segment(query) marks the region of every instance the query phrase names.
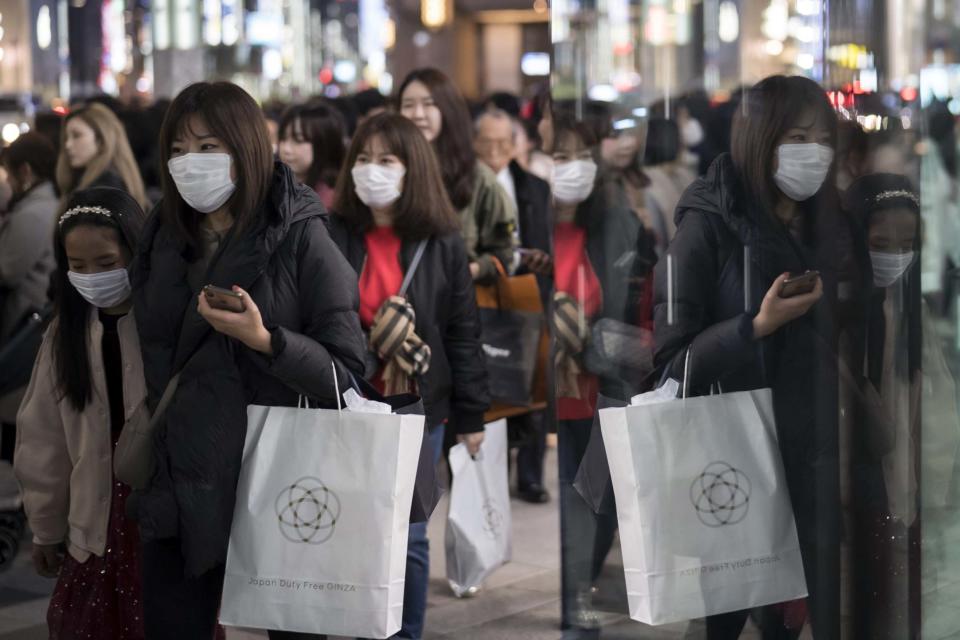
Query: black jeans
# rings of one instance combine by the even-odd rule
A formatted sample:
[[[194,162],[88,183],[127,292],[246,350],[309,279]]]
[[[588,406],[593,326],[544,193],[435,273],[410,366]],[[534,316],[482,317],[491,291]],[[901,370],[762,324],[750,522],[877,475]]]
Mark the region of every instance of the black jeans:
[[[517,468],[517,487],[519,491],[524,491],[535,485],[543,486],[543,468],[546,449],[546,421],[544,417],[544,412],[535,412],[526,415],[510,418],[509,421],[519,432],[525,434],[524,443],[519,447],[516,460]]]
[[[706,618],[706,640],[738,640],[752,612],[755,620],[761,629],[761,636],[763,640],[795,640],[800,636],[802,629],[788,629],[785,625],[782,613],[774,606],[766,606],[753,611],[746,610],[717,615]]]
[[[215,633],[224,577],[223,567],[212,570],[197,578],[186,578],[184,571],[184,560],[180,550],[180,540],[173,539],[143,543],[142,550],[144,612],[145,633],[147,640],[212,640]],[[327,636],[279,631],[269,631],[270,640],[321,640]]]
[[[592,586],[601,573],[604,563],[613,543],[617,528],[616,514],[596,514],[573,486],[574,481],[588,443],[593,422],[593,418],[582,420],[559,420],[558,425],[558,453],[561,533],[561,557],[562,629],[581,628],[592,624]]]

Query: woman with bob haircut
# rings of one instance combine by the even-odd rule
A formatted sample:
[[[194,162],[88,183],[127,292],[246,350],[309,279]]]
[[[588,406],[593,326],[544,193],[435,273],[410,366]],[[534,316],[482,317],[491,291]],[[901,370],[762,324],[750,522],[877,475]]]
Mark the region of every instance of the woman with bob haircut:
[[[360,278],[360,319],[369,334],[373,362],[366,374],[387,393],[407,392],[415,388],[424,401],[426,421],[436,460],[440,458],[446,421],[451,418],[459,441],[465,442],[471,454],[476,454],[484,437],[484,414],[489,404],[487,377],[479,336],[479,322],[466,249],[458,232],[457,217],[443,187],[440,168],[427,140],[408,119],[396,114],[381,114],[365,122],[355,134],[338,185],[336,211],[331,223],[332,236]],[[397,638],[422,638],[429,578],[429,547],[426,522],[410,525],[402,628]],[[391,350],[384,336],[395,333],[405,336],[402,346]],[[407,291],[401,291],[405,276],[411,277]]]
[[[726,392],[771,388],[780,448],[797,525],[809,594],[808,606],[815,638],[839,638],[840,514],[838,450],[838,393],[836,331],[833,316],[837,292],[840,227],[844,225],[833,176],[838,120],[824,92],[814,81],[800,77],[772,76],[747,90],[733,123],[731,153],[718,156],[707,173],[687,190],[676,208],[677,233],[655,271],[655,364],[669,377],[680,381],[688,373],[691,393],[705,395],[716,382]],[[784,629],[798,617],[783,614],[799,605],[764,608],[761,617],[766,637],[796,637],[801,628]],[[707,638],[738,638],[750,613],[744,611],[707,618]],[[788,297],[781,295],[785,279],[813,270],[820,271],[813,290]],[[668,292],[668,275],[678,286]]]
[[[149,408],[153,409],[172,380],[173,396],[159,423],[155,446],[159,467],[147,490],[137,494],[136,512],[143,540],[144,612],[148,638],[210,638],[214,634],[249,405],[296,406],[299,396],[306,396],[322,406],[336,407],[334,371],[341,382],[362,372],[365,346],[358,318],[357,277],[329,237],[323,208],[312,189],[298,184],[290,168],[274,162],[266,125],[256,102],[241,88],[228,82],[194,84],[182,91],[169,107],[160,138],[163,199],[146,227],[133,274],[135,308],[139,322]],[[229,289],[243,297],[242,313],[213,308],[202,291],[207,284]]]

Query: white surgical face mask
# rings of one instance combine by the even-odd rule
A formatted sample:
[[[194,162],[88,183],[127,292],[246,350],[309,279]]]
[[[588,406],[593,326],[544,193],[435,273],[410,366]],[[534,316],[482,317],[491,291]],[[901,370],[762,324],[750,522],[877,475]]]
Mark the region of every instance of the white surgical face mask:
[[[559,203],[569,205],[578,204],[587,199],[594,190],[598,168],[596,163],[592,160],[576,160],[571,162],[557,163],[554,166],[552,180],[552,190],[554,197]]]
[[[402,193],[402,184],[406,171],[404,166],[385,166],[373,164],[355,165],[351,172],[355,185],[356,194],[362,202],[371,208],[382,209],[391,205],[399,199]]]
[[[870,256],[874,274],[874,283],[876,287],[885,288],[892,286],[900,280],[914,261],[914,252],[894,253],[871,251]]]
[[[828,174],[834,155],[833,149],[825,145],[814,143],[806,144],[783,144],[778,147],[778,169],[774,176],[775,183],[786,196],[797,202],[808,200],[820,190]]]
[[[84,299],[96,307],[103,309],[115,307],[123,303],[130,297],[131,289],[128,272],[124,267],[114,270],[92,274],[82,274],[71,271],[68,272],[68,279]]]
[[[702,143],[704,138],[704,132],[701,123],[696,118],[689,118],[684,124],[681,133],[684,145],[688,148],[696,147]]]
[[[232,156],[224,153],[190,153],[171,159],[168,163],[168,168],[180,194],[189,206],[201,213],[210,213],[220,209],[235,192],[236,186],[231,177]]]

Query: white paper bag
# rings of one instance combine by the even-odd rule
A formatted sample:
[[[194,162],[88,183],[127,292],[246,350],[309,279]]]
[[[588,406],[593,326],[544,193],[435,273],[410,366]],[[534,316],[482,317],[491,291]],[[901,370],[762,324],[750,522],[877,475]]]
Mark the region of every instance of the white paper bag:
[[[600,419],[616,500],[627,590],[631,618],[649,624],[664,624],[803,598],[807,592],[794,519],[777,442],[770,390],[759,390],[601,410]]]
[[[447,577],[453,591],[459,598],[474,591],[498,568],[509,561],[511,556],[511,534],[512,528],[509,496],[507,430],[506,420],[486,425],[485,438],[475,461],[471,458],[464,444],[458,444],[450,450],[449,461],[453,476],[445,540]]]
[[[385,639],[401,629],[409,518],[424,424],[423,415],[389,415],[321,410],[251,406],[248,410],[248,428],[229,547],[220,617],[224,625]]]

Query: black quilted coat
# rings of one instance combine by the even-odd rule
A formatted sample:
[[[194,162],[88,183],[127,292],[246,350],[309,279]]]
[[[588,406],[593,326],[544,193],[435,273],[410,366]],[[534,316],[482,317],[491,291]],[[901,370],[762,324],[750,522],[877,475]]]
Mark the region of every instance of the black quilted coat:
[[[348,372],[362,373],[365,345],[357,311],[359,302],[356,275],[328,236],[325,211],[312,190],[297,184],[290,170],[278,164],[262,218],[262,223],[242,233],[230,233],[212,259],[205,281],[224,288],[237,284],[249,292],[273,337],[273,357],[266,357],[213,330],[197,311],[197,295],[187,282],[186,245],[154,214],[148,223],[133,270],[134,297],[150,406],[154,408],[173,374],[182,368],[179,385],[157,434],[158,469],[149,489],[136,496],[136,513],[144,540],[179,538],[188,575],[200,575],[225,561],[246,428],[248,404],[295,407],[301,394],[328,406],[336,406],[332,367],[336,365],[341,387],[349,380]]]
[[[724,392],[771,388],[780,447],[796,519],[809,592],[814,631],[816,638],[839,638],[840,512],[838,451],[838,394],[836,336],[837,261],[842,255],[839,211],[820,199],[805,206],[803,239],[797,240],[777,219],[748,205],[730,155],[721,155],[705,176],[692,185],[679,202],[676,215],[677,233],[668,250],[671,260],[661,259],[656,268],[655,363],[670,377],[683,380],[686,354],[690,349],[690,386],[693,394],[706,394],[717,381]],[[764,340],[753,340],[752,320],[772,282],[784,272],[801,273],[811,268],[821,271],[826,295],[806,316],[788,324]],[[668,295],[668,267],[672,264],[673,297]]]

